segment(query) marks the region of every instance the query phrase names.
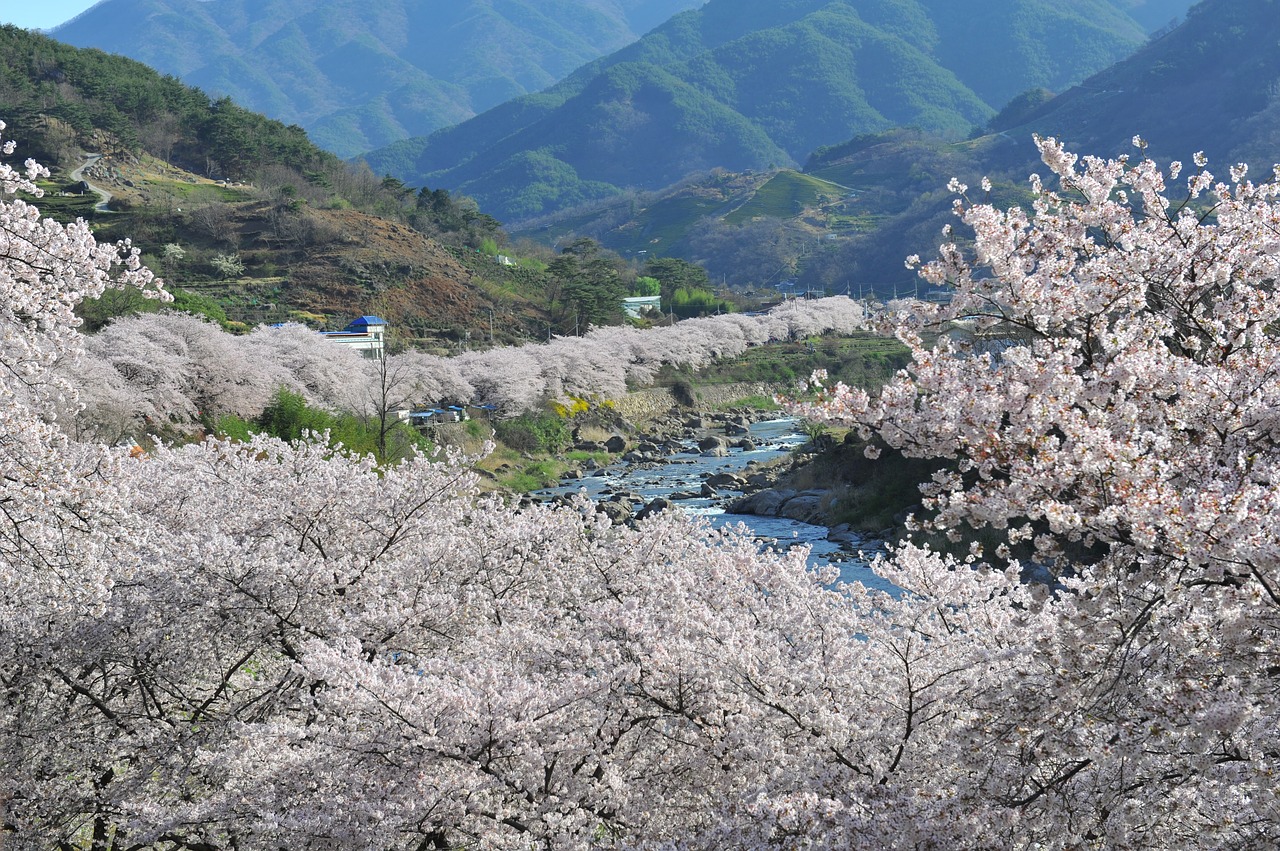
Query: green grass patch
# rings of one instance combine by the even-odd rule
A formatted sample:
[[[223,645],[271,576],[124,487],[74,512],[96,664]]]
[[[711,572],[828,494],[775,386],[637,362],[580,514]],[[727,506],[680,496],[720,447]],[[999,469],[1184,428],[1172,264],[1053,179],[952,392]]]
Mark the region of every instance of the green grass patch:
[[[150,190],[163,193],[190,204],[198,204],[218,202],[241,202],[250,200],[254,197],[252,190],[241,188],[221,186],[212,183],[192,182],[181,180],[169,180],[150,178],[143,178],[140,182],[143,187]]]
[[[563,455],[565,460],[579,464],[589,461],[593,461],[598,464],[608,464],[612,458],[608,452],[594,452],[579,450],[571,450]]]
[[[752,395],[732,401],[726,408],[748,408],[756,410],[769,411],[776,411],[782,408],[772,397],[761,395]]]
[[[554,486],[559,483],[560,477],[564,471],[564,466],[553,460],[547,459],[533,462],[521,468],[498,477],[499,484],[506,489],[518,493],[526,493]]]
[[[725,208],[725,201],[718,197],[705,197],[683,194],[657,201],[648,207],[636,212],[633,224],[625,228],[612,232],[609,237],[610,246],[622,252],[648,251],[656,255],[661,255],[680,242],[700,219],[716,214]]]
[[[813,338],[807,341],[776,343],[753,347],[737,357],[716,362],[692,376],[672,370],[659,376],[663,383],[669,385],[679,381],[692,381],[695,390],[698,385],[749,382],[784,385],[794,385],[806,379],[816,369],[826,369],[833,380],[870,390],[878,388],[896,371],[909,363],[909,350],[896,340],[868,333]]]
[[[786,170],[780,172],[760,187],[752,198],[724,219],[731,224],[742,224],[756,217],[764,217],[785,219],[797,217],[805,210],[842,197],[848,192],[843,187],[824,179],[796,171]]]

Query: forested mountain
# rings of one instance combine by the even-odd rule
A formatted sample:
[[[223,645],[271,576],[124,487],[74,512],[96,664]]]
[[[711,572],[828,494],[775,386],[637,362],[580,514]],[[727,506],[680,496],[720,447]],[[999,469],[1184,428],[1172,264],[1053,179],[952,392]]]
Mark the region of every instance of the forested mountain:
[[[339,158],[314,146],[303,131],[245,109],[226,97],[217,99],[131,59],[68,46],[43,35],[10,26],[0,26],[0,103],[5,121],[23,127],[22,147],[50,166],[68,165],[83,150],[95,150],[105,134],[114,146],[134,151],[145,151],[208,176],[242,180],[269,166],[288,166],[315,174],[344,168]]]
[[[985,122],[1015,94],[1038,85],[1058,90],[1129,54],[1143,42],[1146,30],[1128,13],[1148,6],[1123,0],[1084,0],[1069,5],[1033,0],[712,0],[705,7],[680,14],[639,41],[585,67],[547,91],[510,101],[458,126],[368,154],[371,167],[411,182],[445,186],[475,196],[486,210],[506,220],[528,217],[617,193],[620,187],[658,188],[696,170],[719,166],[739,170],[802,161],[815,147],[905,124],[956,137]]]
[[[1191,4],[1183,0],[1116,0],[1119,6],[1150,31],[1155,32],[1179,23]]]
[[[105,0],[52,33],[61,41],[129,56],[214,94],[230,96],[239,103],[284,122],[301,124],[318,144],[345,156],[453,124],[510,98],[547,87],[587,61],[623,46],[676,13],[702,4],[703,0],[448,0],[238,0]]]

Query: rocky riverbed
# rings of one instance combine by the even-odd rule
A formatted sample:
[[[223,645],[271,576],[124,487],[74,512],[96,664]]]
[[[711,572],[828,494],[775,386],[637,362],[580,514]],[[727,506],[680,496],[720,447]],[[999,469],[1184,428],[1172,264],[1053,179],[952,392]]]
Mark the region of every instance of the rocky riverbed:
[[[539,493],[541,499],[564,498],[568,493],[586,493],[615,524],[633,523],[656,511],[674,508],[703,517],[715,526],[742,524],[764,545],[787,547],[801,545],[810,547],[810,562],[838,564],[844,579],[885,585],[866,567],[869,554],[881,549],[881,542],[858,535],[845,527],[829,528],[822,524],[832,495],[822,489],[797,490],[778,486],[779,479],[816,450],[800,430],[798,421],[744,408],[720,412],[670,412],[627,436],[619,432],[602,441],[579,441],[574,448],[583,451],[608,451],[620,459],[602,468],[590,463],[571,473],[559,487]]]

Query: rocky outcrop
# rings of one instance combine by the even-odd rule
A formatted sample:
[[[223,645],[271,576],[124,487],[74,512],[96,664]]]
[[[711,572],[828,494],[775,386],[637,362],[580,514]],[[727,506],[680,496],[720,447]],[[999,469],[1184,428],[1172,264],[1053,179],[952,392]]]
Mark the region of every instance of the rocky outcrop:
[[[826,507],[830,500],[830,492],[824,489],[815,489],[800,491],[788,488],[766,488],[747,495],[731,503],[727,508],[731,513],[781,517],[809,523],[821,523],[825,516]]]
[[[616,526],[626,524],[632,520],[632,510],[630,506],[622,502],[607,501],[597,502],[596,511],[607,516],[612,524]]]

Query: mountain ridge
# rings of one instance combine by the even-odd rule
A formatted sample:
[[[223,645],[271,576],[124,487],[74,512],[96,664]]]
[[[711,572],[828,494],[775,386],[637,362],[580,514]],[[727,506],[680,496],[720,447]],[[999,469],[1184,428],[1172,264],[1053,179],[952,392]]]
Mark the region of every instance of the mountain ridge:
[[[989,55],[987,62],[966,64],[975,85],[994,97],[1042,84],[1066,85],[1133,51],[1145,37],[1142,27],[1112,0],[1090,0],[1064,11],[1046,0],[961,0],[789,0],[781,2],[711,0],[703,7],[681,13],[636,42],[584,66],[546,91],[516,99],[430,136],[405,140],[364,155],[372,168],[410,183],[442,186],[474,196],[484,208],[505,221],[536,217],[602,195],[606,183],[614,194],[629,188],[654,190],[695,170],[716,167],[740,170],[799,163],[816,147],[905,124],[958,137],[991,118],[997,110],[936,56]],[[611,131],[593,119],[606,114],[640,125],[646,116],[623,96],[591,104],[584,95],[590,82],[623,65],[649,65],[652,79],[666,79],[669,99],[684,106],[664,148],[636,147],[620,158],[631,165],[625,174],[598,166],[608,153],[592,143]],[[752,127],[770,139],[769,147],[743,137],[728,147],[748,155],[715,162],[716,129],[698,125],[693,116],[712,114],[713,103],[740,116],[725,127]],[[542,157],[551,180],[532,185],[522,198],[503,181],[513,171],[509,156]],[[573,140],[545,133],[550,123],[571,129]],[[1045,33],[1065,29],[1074,35],[1047,42]],[[1047,61],[1028,45],[1042,45]],[[990,67],[1003,70],[993,84]]]
[[[105,0],[50,32],[65,43],[127,55],[216,95],[222,95],[283,121],[302,125],[320,145],[346,156],[457,122],[512,97],[550,86],[585,62],[628,43],[677,12],[701,4],[701,0],[465,0],[443,5],[413,0],[382,0],[375,4],[351,0]]]

